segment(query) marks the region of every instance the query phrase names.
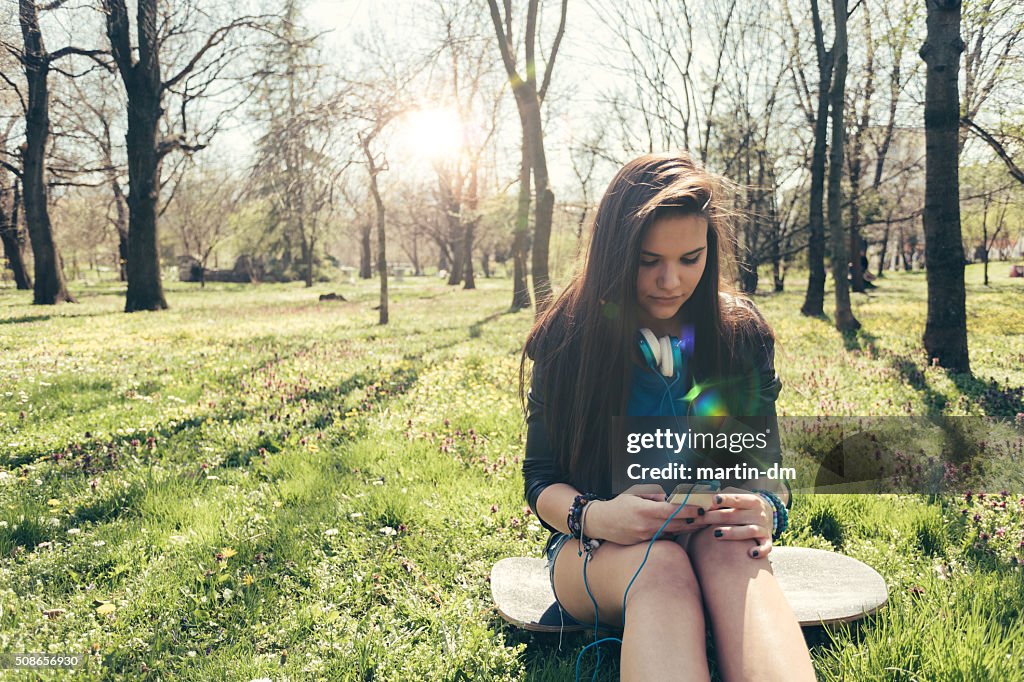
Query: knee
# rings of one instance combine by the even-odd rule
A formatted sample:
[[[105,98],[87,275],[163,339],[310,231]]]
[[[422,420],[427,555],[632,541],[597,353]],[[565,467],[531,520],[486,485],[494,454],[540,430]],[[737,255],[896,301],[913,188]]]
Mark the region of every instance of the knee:
[[[688,600],[700,597],[700,588],[687,552],[676,542],[669,540],[659,540],[652,545],[646,561],[630,587],[627,597],[627,603],[635,598],[652,596],[660,600]],[[647,551],[647,542],[636,545],[635,559],[626,573],[627,582],[632,577]]]
[[[696,533],[692,539],[689,546],[695,568],[700,571],[710,568],[716,571],[725,571],[743,564],[739,562],[754,562],[759,560],[749,556],[748,551],[755,542],[751,540],[725,540],[713,537],[714,528],[710,527]]]

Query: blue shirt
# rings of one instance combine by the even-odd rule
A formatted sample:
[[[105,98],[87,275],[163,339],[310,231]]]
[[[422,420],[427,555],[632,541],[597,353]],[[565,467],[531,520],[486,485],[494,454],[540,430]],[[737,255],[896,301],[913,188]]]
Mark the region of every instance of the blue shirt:
[[[627,416],[663,416],[686,415],[688,402],[685,398],[692,385],[692,376],[688,371],[678,374],[673,378],[668,378],[657,372],[633,364],[632,380],[627,408]]]

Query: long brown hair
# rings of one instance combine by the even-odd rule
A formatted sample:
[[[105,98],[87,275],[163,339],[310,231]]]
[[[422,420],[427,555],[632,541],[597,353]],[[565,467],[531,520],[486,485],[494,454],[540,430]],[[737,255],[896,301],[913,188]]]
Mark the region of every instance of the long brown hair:
[[[577,488],[595,491],[607,488],[610,478],[613,416],[625,416],[632,373],[631,360],[637,328],[637,276],[642,242],[649,227],[661,217],[699,215],[707,221],[707,253],[704,274],[683,308],[695,329],[693,367],[704,378],[725,377],[735,372],[736,348],[741,335],[772,334],[755,310],[727,292],[723,276],[731,233],[726,193],[730,183],[704,170],[685,152],[644,155],[626,164],[612,180],[601,201],[592,224],[588,248],[582,266],[550,307],[540,316],[529,333],[522,353],[519,377],[519,395],[525,411],[525,370],[527,357],[534,361],[534,397],[543,403],[548,436],[561,470],[568,473]]]

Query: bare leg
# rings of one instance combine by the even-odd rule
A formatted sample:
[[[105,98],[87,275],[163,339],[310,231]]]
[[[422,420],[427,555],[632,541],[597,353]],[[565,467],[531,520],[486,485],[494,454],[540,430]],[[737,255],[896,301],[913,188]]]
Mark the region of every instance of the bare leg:
[[[690,541],[689,550],[711,622],[717,660],[724,680],[783,680],[787,682],[812,681],[816,679],[810,655],[797,620],[771,571],[768,558],[752,559],[746,553],[753,541],[720,540],[713,537],[711,528],[696,534]]]
[[[709,680],[705,643],[705,625],[702,602],[696,577],[685,551],[672,540],[659,540],[654,543],[644,568],[629,589],[626,606],[627,614],[621,653],[621,679],[626,681],[658,679],[685,680]],[[625,546],[603,541],[587,565],[587,584],[597,603],[601,623],[621,627],[623,596],[627,586],[643,560],[649,543]],[[585,589],[582,575],[583,563],[574,544],[570,542],[559,552],[555,566],[555,590],[564,609],[581,622],[594,623],[594,607]]]

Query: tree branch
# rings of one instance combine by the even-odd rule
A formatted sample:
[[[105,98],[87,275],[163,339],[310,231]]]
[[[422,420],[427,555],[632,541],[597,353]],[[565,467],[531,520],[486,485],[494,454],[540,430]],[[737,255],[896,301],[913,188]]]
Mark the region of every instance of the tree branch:
[[[162,89],[169,89],[189,74],[208,51],[220,44],[228,37],[231,32],[238,28],[244,27],[253,28],[262,28],[257,20],[266,18],[271,15],[260,15],[243,17],[217,29],[208,37],[206,43],[195,53],[190,61],[176,74],[162,83]]]
[[[1011,176],[1019,182],[1024,184],[1024,170],[1017,166],[1002,144],[989,133],[968,117],[962,117],[960,121],[961,125],[977,135],[991,147],[1005,164]]]
[[[0,160],[0,167],[4,168],[19,178],[23,178],[23,173],[21,169],[5,161]]]
[[[67,46],[50,53],[47,57],[47,61],[52,62],[69,55],[77,55],[87,57],[91,59],[95,62],[109,71],[112,71],[112,66],[107,62],[98,58],[101,56],[109,56],[111,52],[103,50],[88,50],[71,46]]]
[[[560,21],[549,59],[546,65],[545,71],[541,87],[538,93],[538,99],[542,102],[551,80],[554,64],[565,29],[567,14],[567,10],[568,0],[562,0]]]
[[[27,110],[27,105],[17,84],[1,71],[0,72],[0,76],[14,91],[20,101],[23,113]]]
[[[511,54],[509,40],[502,26],[500,14],[497,4],[497,0],[488,0],[491,16],[497,38],[498,45],[507,74],[514,87],[523,80],[519,75],[516,70],[514,58]]]

